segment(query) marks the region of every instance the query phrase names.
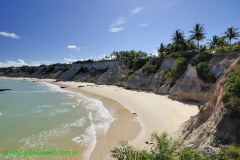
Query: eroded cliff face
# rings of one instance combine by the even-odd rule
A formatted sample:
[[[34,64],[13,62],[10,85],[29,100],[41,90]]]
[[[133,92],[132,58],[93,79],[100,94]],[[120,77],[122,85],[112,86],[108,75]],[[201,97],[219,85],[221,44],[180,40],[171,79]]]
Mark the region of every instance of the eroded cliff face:
[[[204,103],[207,101],[208,101],[209,97],[213,94],[214,84],[204,83],[198,76],[197,69],[190,64],[189,64],[186,71],[185,72],[180,79],[178,79],[174,86],[170,89],[170,97],[175,99],[182,100],[189,100]]]
[[[168,57],[166,58],[164,58],[163,63],[162,61],[160,68],[155,72],[157,73],[152,73],[144,72],[144,69],[142,68],[138,70],[128,77],[128,78],[124,86],[127,88],[134,89],[136,89],[148,91],[153,91],[154,93],[161,94],[169,94],[170,84],[171,86],[171,81],[167,80],[167,79],[165,76],[166,72],[171,69],[172,66],[174,61],[174,58]]]
[[[153,92],[159,94],[165,94],[174,99],[185,101],[195,101],[202,104],[209,100],[209,98],[213,95],[216,84],[203,82],[199,76],[195,66],[192,66],[190,60],[187,68],[180,78],[175,81],[171,80],[166,76],[173,66],[175,59],[174,57],[166,57],[160,62],[159,60],[159,66],[155,72],[147,72],[144,70],[144,66],[135,71],[132,71],[128,62],[116,61],[113,60],[109,61],[85,62],[76,62],[72,64],[57,64],[46,66],[45,64],[38,67],[29,67],[25,68],[14,67],[4,68],[0,69],[0,76],[21,77],[51,78],[66,81],[76,81],[93,82],[99,84],[105,84],[118,85],[129,89],[133,89]],[[239,54],[230,54],[228,55],[214,55],[212,59],[207,63],[211,72],[217,80],[224,73],[234,59],[240,56]]]
[[[191,147],[202,151],[209,152],[213,152],[218,146],[233,143],[240,143],[240,114],[234,114],[227,112],[224,106],[222,98],[223,92],[223,83],[230,73],[240,66],[240,58],[236,59],[231,61],[228,68],[225,70],[223,75],[219,77],[219,79],[216,84],[215,90],[213,96],[211,96],[210,100],[205,104],[200,112],[185,123],[183,125],[180,130],[181,139],[183,140],[183,145],[187,147]]]

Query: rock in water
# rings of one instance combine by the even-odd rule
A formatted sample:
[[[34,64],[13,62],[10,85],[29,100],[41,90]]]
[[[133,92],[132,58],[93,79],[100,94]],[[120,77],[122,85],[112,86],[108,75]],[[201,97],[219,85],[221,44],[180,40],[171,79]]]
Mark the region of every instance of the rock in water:
[[[0,89],[0,92],[4,91],[8,91],[13,89]]]

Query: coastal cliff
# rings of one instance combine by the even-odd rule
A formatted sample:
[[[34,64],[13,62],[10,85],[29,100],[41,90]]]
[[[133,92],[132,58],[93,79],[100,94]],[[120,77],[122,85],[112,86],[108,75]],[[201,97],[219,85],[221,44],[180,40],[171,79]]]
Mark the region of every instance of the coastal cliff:
[[[148,60],[148,62],[135,70],[131,69],[131,64],[126,61],[107,60],[103,61],[88,61],[80,62],[80,61],[70,64],[62,64],[42,65],[38,67],[28,67],[30,66],[1,68],[0,71],[0,76],[19,77],[51,78],[66,81],[77,81],[90,82],[100,84],[117,85],[126,88],[153,92],[157,94],[167,94],[171,98],[183,101],[194,101],[203,104],[208,101],[213,94],[216,85],[215,81],[208,81],[209,78],[201,74],[201,61],[196,61],[194,58],[185,60],[185,66],[181,71],[182,73],[172,78],[170,72],[173,72],[174,67],[176,68],[178,60],[176,57],[167,57],[160,59],[152,58]],[[220,54],[216,55],[212,55],[208,56],[207,60],[201,60],[207,64],[203,73],[205,73],[207,68],[208,74],[212,76],[217,81],[226,70],[234,59],[238,58],[240,54]]]
[[[231,84],[237,82],[235,83],[239,84],[239,77],[240,57],[231,61],[228,66],[225,70],[223,75],[217,81],[214,93],[206,104],[200,107],[200,112],[182,125],[180,131],[181,138],[184,146],[194,148],[206,152],[214,152],[215,150],[223,145],[233,144],[240,144],[240,126],[239,111],[235,108],[239,107],[238,99],[239,99],[239,95],[230,95],[231,99],[225,96],[229,94],[226,90],[229,85],[233,91],[239,90],[239,85]],[[216,65],[225,64],[226,60],[223,59]],[[230,108],[228,103],[224,102],[226,101],[230,101]],[[232,83],[230,84],[226,84],[226,81],[228,81]],[[238,74],[234,75],[236,70]],[[235,96],[238,96],[234,101]]]

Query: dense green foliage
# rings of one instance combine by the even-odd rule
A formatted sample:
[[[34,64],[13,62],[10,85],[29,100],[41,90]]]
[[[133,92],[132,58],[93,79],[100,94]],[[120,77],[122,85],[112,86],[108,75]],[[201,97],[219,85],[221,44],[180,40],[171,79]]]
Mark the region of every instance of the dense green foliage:
[[[229,75],[224,83],[224,88],[223,99],[224,105],[229,111],[240,112],[240,67],[239,67]]]
[[[200,62],[204,62],[209,61],[212,57],[212,55],[207,53],[201,53],[196,55],[192,58],[192,62],[191,62],[193,66],[195,66],[199,64]]]
[[[148,62],[144,65],[143,70],[143,72],[150,73],[155,73],[159,68],[162,62],[162,58],[160,57],[152,57],[154,58],[150,58]]]
[[[216,79],[213,74],[210,73],[208,65],[208,61],[204,61],[206,62],[202,62],[198,63],[198,65],[196,67],[198,74],[199,77],[205,82],[211,83],[215,83]]]
[[[138,59],[134,61],[130,67],[133,71],[135,71],[143,67],[146,63],[148,59],[146,58],[142,58],[144,59]]]
[[[238,28],[230,27],[225,31],[223,35],[219,36],[215,35],[209,40],[208,45],[208,47],[206,44],[200,45],[200,42],[205,39],[205,28],[203,24],[198,24],[198,23],[193,26],[192,30],[189,31],[190,35],[187,39],[186,37],[185,39],[184,32],[180,30],[179,29],[174,32],[172,36],[172,43],[169,43],[165,45],[162,42],[158,50],[158,54],[162,56],[165,55],[173,55],[187,53],[191,55],[198,51],[198,53],[208,52],[215,53],[223,53],[236,52],[240,52],[240,43],[239,41],[232,44],[232,40],[237,40],[240,36],[240,32],[239,34]]]
[[[186,58],[181,57],[176,59],[175,60],[171,69],[167,74],[167,78],[168,77],[172,80],[174,81],[178,79],[184,72],[186,70],[187,66],[188,63]]]
[[[122,143],[120,147],[116,147],[111,151],[112,157],[118,160],[239,160],[240,158],[240,147],[234,145],[230,145],[227,147],[222,148],[218,153],[206,155],[202,153],[200,153],[188,148],[182,148],[178,142],[173,140],[170,138],[165,134],[158,135],[154,133],[151,138],[150,142],[147,143],[152,146],[150,151],[136,149],[125,142]]]
[[[205,34],[205,28],[203,24],[200,24],[198,23],[194,25],[193,29],[189,31],[191,33],[190,38],[190,40],[196,40],[197,42],[198,49],[200,52],[200,46],[199,42],[206,38],[205,36],[206,32]]]
[[[125,61],[132,62],[138,59],[143,59],[147,58],[147,54],[146,52],[140,51],[130,50],[132,51],[118,51],[118,52],[116,51],[112,52],[109,57],[110,57],[110,59],[122,61]]]
[[[31,74],[37,70],[37,67],[31,66],[23,66],[19,68],[21,72],[23,72]]]
[[[211,83],[215,83],[216,79],[213,74],[210,73],[208,64],[212,57],[212,55],[207,53],[201,53],[199,54],[198,54],[193,57],[191,62],[193,66],[195,66],[197,70],[198,74],[198,75],[204,82]]]

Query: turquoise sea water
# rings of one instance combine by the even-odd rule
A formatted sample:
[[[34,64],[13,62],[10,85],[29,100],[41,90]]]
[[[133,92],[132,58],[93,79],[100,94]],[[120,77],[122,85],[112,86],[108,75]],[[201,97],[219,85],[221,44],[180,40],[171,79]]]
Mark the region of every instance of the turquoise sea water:
[[[87,158],[92,151],[96,143],[96,132],[105,132],[113,119],[108,110],[103,106],[102,102],[79,94],[63,90],[59,87],[54,85],[42,82],[33,82],[29,80],[18,80],[14,79],[0,78],[0,88],[9,88],[13,90],[0,92],[0,151],[12,149],[19,149],[23,150],[32,149],[54,149],[52,148],[66,149],[75,148],[73,149],[88,148],[85,152]]]

